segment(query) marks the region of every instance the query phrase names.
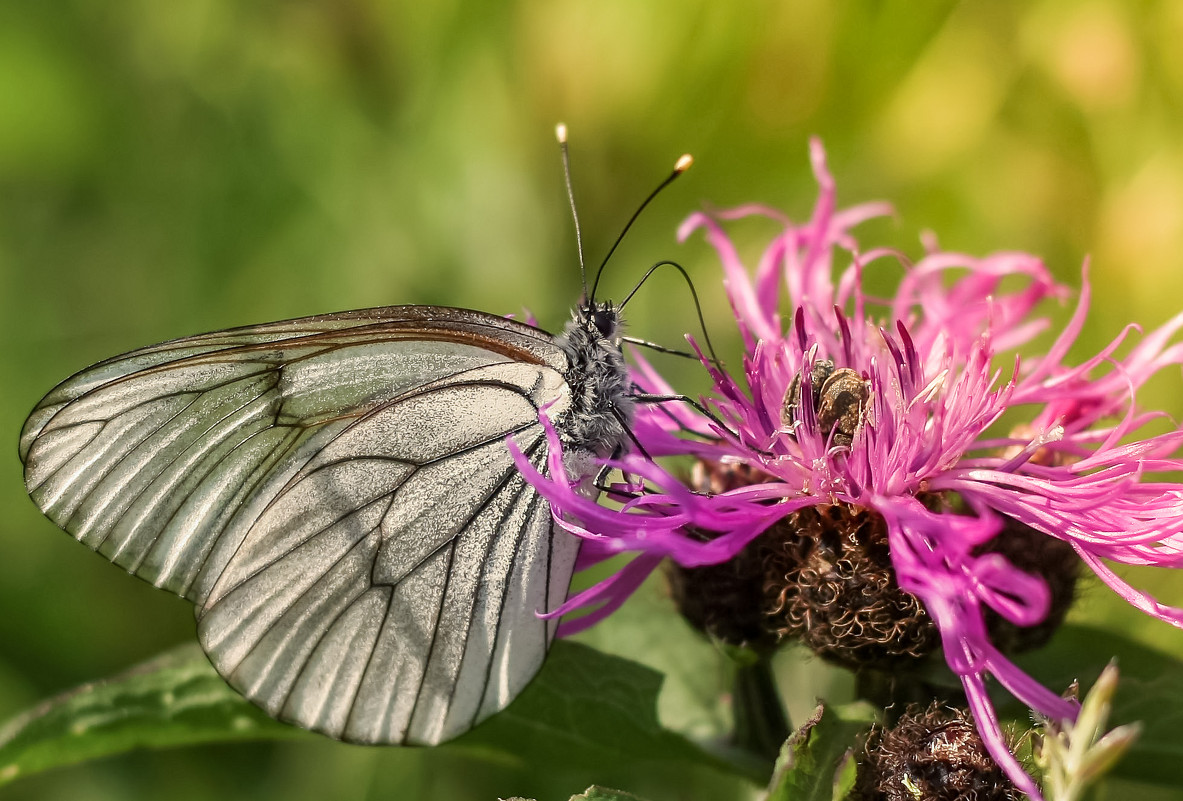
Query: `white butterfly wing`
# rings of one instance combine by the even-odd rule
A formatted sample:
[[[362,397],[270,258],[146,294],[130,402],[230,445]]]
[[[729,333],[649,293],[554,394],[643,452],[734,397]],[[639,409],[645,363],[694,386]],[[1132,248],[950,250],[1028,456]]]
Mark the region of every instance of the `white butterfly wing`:
[[[509,702],[540,667],[556,626],[535,616],[564,599],[577,551],[577,541],[552,526],[548,505],[516,471],[503,440],[510,435],[542,470],[547,446],[536,415],[545,403],[557,419],[569,406],[562,351],[541,331],[476,312],[428,307],[396,307],[291,321],[178,340],[103,362],[69,379],[49,394],[32,413],[20,440],[30,495],[53,521],[130,572],[197,603],[200,640],[216,667],[238,690],[277,717],[351,741],[434,743],[453,737]]]
[[[199,622],[199,638],[219,670],[234,686],[276,716],[350,741],[434,743],[457,735],[510,701],[539,668],[555,628],[534,614],[558,604],[565,594],[576,552],[574,538],[552,530],[548,506],[518,474],[503,440],[508,432],[541,467],[546,445],[537,417],[539,404],[561,397],[546,381],[558,375],[542,367],[511,363],[476,369],[404,395],[357,421],[322,448],[263,510],[209,596]]]

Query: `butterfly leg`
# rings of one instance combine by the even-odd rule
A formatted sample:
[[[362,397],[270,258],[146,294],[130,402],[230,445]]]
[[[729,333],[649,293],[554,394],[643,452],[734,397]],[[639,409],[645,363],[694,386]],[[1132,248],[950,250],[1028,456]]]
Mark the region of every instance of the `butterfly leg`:
[[[681,394],[659,394],[636,392],[629,397],[640,403],[653,404],[660,404],[672,402],[681,402],[688,405],[706,417],[720,429],[734,437],[738,437],[734,432],[703,404],[689,396]],[[679,426],[683,431],[700,436],[706,436],[688,428],[679,422]]]
[[[688,351],[672,348],[646,340],[630,336],[622,336],[621,340],[630,344],[647,348],[656,352],[678,356],[696,361],[700,360],[698,355]]]
[[[636,497],[637,492],[631,489],[634,485],[628,473],[621,471],[623,481],[618,483],[610,483],[608,479],[611,473],[618,468],[611,465],[603,465],[594,479],[594,486],[600,491],[618,500],[628,500]],[[635,446],[644,457],[652,463],[653,459],[635,437],[617,410],[613,409],[614,413]],[[610,457],[610,461],[616,462],[626,453],[624,443],[617,445]]]
[[[594,483],[596,489],[615,500],[619,500],[623,501],[632,499],[635,494],[621,487],[628,486],[627,475],[624,484],[609,482],[609,477],[615,468],[606,465],[601,468],[596,477]]]
[[[711,440],[710,436],[689,428],[658,404],[673,402],[680,402],[685,403],[709,419],[720,432],[724,432],[726,437],[737,442],[740,440],[739,434],[733,430],[701,403],[693,398],[679,394],[656,394],[640,392],[636,392],[631,396],[636,402],[655,404],[677,425],[682,432]],[[771,453],[750,443],[746,443],[744,447],[770,457]]]

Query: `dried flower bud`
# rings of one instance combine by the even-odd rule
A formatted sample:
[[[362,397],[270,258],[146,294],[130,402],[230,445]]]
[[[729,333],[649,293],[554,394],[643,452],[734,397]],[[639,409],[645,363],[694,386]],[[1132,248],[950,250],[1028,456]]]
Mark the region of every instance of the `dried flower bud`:
[[[761,547],[758,540],[729,560],[719,564],[688,569],[672,561],[666,565],[671,594],[679,611],[692,626],[711,637],[730,645],[749,647],[759,650],[770,650],[776,646],[779,636],[765,624],[762,608],[762,568],[760,558]],[[744,463],[733,464],[698,462],[694,465],[691,484],[698,492],[716,494],[768,479]]]
[[[891,563],[885,523],[879,514],[841,504],[800,509],[765,534],[760,541],[763,566],[763,601],[766,624],[782,638],[797,638],[819,655],[846,666],[888,669],[902,661],[919,659],[939,648],[939,632],[916,597],[899,589]]]
[[[925,658],[940,647],[939,632],[918,598],[899,588],[890,556],[885,521],[878,513],[846,504],[809,506],[785,517],[726,563],[695,568],[669,566],[672,594],[681,612],[697,629],[728,644],[767,649],[784,640],[797,639],[823,658],[850,668],[894,672],[907,663]],[[1042,576],[1050,587],[1052,603],[1045,621],[1033,627],[1018,627],[987,607],[984,611],[989,632],[1004,653],[1018,652],[1043,645],[1060,626],[1073,599],[1079,561],[1071,547],[1011,519],[996,537],[977,550],[1002,554],[1022,571]],[[768,480],[748,465],[697,462],[691,484],[698,492],[717,493]],[[953,502],[941,495],[929,494],[921,498],[928,508],[947,511]]]
[[[863,752],[858,758],[858,774],[855,788],[848,797],[849,801],[1018,801],[1022,796],[987,752],[968,712],[942,707],[935,702],[926,709],[915,706],[909,708],[892,728],[874,727],[868,736]]]
[[[1051,598],[1048,613],[1042,622],[1030,627],[1016,626],[989,607],[984,607],[985,622],[995,645],[1005,653],[1018,653],[1042,647],[1062,624],[1074,599],[1076,585],[1082,563],[1072,546],[1065,542],[1048,536],[1016,520],[1004,518],[1004,526],[997,536],[978,549],[975,554],[998,553],[1004,556],[1019,570],[1042,577],[1048,586]]]

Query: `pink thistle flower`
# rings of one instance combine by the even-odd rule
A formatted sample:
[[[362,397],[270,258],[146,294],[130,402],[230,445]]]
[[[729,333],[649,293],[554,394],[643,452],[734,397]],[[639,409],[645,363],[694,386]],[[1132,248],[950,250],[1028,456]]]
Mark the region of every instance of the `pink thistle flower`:
[[[704,402],[715,421],[683,404],[642,405],[635,416],[634,434],[652,456],[687,454],[713,464],[750,470],[757,478],[718,492],[697,492],[675,475],[635,452],[611,464],[644,483],[644,490],[619,508],[599,506],[563,478],[561,446],[551,430],[551,480],[519,458],[518,466],[549,500],[560,525],[584,540],[583,565],[626,551],[637,555],[623,570],[571,598],[553,614],[591,610],[564,621],[561,631],[571,634],[611,614],[665,557],[689,568],[726,562],[774,526],[806,508],[837,505],[876,513],[885,525],[891,563],[899,588],[919,599],[940,633],[945,659],[960,679],[986,748],[1019,789],[1038,799],[1038,789],[1011,754],[986,689],[988,675],[1045,718],[1073,719],[1077,708],[1018,669],[990,639],[986,610],[1020,627],[1038,625],[1049,613],[1050,592],[1043,578],[1020,570],[1003,554],[983,550],[1005,526],[1015,523],[1068,544],[1101,579],[1135,607],[1183,628],[1183,610],[1163,605],[1119,578],[1105,562],[1173,567],[1183,564],[1183,485],[1157,475],[1182,469],[1183,429],[1139,439],[1139,431],[1157,415],[1137,410],[1134,391],[1159,369],[1183,361],[1183,344],[1171,343],[1183,314],[1143,338],[1126,356],[1115,356],[1132,326],[1097,355],[1076,366],[1065,358],[1084,325],[1090,294],[1086,269],[1074,314],[1045,354],[1021,359],[1013,352],[1050,325],[1032,313],[1042,300],[1069,296],[1036,257],[1007,251],[978,258],[938,250],[933,242],[916,264],[890,249],[859,250],[850,229],[890,210],[878,202],[836,211],[834,183],[817,140],[810,151],[820,193],[809,222],[796,226],[774,210],[751,206],[724,213],[691,215],[678,232],[681,240],[701,229],[722,260],[724,284],[745,348],[742,374],[730,376],[703,358],[715,386]],[[751,215],[769,217],[781,227],[752,271],[724,231],[726,222]],[[863,274],[886,266],[903,271],[898,290],[890,299],[867,296]],[[672,390],[651,366],[638,357],[633,379],[645,392],[667,394]],[[1022,408],[1027,424],[1004,434],[996,430],[1003,413]],[[957,504],[929,504],[934,495],[958,498]]]

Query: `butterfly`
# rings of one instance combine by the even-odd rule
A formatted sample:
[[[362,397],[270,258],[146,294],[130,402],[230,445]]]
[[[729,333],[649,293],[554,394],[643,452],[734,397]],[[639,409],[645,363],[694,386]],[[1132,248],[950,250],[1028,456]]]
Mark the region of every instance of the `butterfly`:
[[[622,351],[618,308],[584,299],[561,335],[483,312],[448,307],[395,306],[308,317],[181,338],[105,360],[63,381],[37,404],[22,430],[19,451],[30,497],[53,522],[128,572],[195,603],[199,642],[217,670],[238,692],[276,718],[353,743],[433,744],[455,737],[506,706],[538,671],[556,632],[557,621],[539,616],[564,602],[575,565],[579,540],[553,523],[550,506],[515,466],[506,439],[547,476],[549,445],[540,415],[548,417],[564,448],[564,470],[575,480],[587,480],[597,459],[627,450],[633,401]]]

